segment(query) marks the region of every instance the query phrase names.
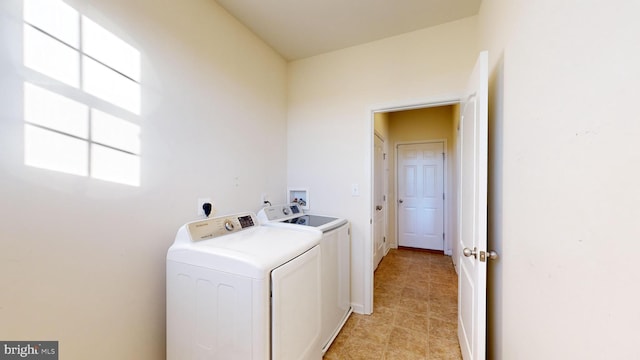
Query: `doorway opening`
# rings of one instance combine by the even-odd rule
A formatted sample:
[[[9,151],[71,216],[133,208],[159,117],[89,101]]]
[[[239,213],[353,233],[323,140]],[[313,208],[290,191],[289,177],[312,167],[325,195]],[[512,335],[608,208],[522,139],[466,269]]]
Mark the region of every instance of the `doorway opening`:
[[[375,288],[373,273],[386,254],[396,254],[399,248],[402,254],[408,248],[418,248],[422,251],[442,256],[442,260],[453,264],[457,272],[456,259],[445,257],[454,254],[458,228],[457,206],[458,190],[457,178],[458,168],[458,125],[460,117],[460,106],[458,100],[452,100],[404,107],[382,109],[372,112],[372,129],[371,133],[372,155],[372,239],[371,308],[374,312],[373,303]],[[411,214],[405,213],[410,200],[405,197],[408,193],[405,185],[425,185],[413,194],[421,196],[427,194],[431,201],[438,203],[437,211],[441,212],[438,219],[424,215],[432,211],[429,204],[422,204],[422,208],[413,208]],[[422,229],[422,235],[433,232],[429,245],[412,242],[403,242],[402,233],[417,233],[416,229]],[[403,166],[402,162],[413,155],[422,163]],[[409,301],[403,292],[390,301],[401,303]],[[452,277],[450,287],[457,290],[456,278]],[[425,181],[429,178],[439,178],[441,183]],[[382,152],[384,161],[380,161],[377,152]],[[378,239],[384,239],[381,250]],[[409,225],[410,231],[401,230]],[[403,173],[403,169],[411,168]],[[382,213],[384,219],[379,218]]]
[[[384,232],[381,237],[385,239],[383,255],[390,250],[403,246],[439,250],[448,255],[453,254],[457,229],[457,189],[456,178],[458,162],[457,141],[457,132],[460,113],[458,101],[450,101],[442,103],[428,104],[406,108],[400,107],[374,111],[373,118],[372,144],[375,144],[376,138],[384,139],[385,168],[381,172],[377,167],[381,166],[379,162],[374,162],[372,166],[373,212],[372,220],[376,218],[377,209],[382,205],[386,212],[384,222],[387,226],[382,228]],[[439,157],[444,155],[442,163],[442,179],[441,190],[425,189],[429,192],[437,191],[442,212],[442,223],[436,231],[440,237],[438,247],[420,246],[403,243],[400,232],[403,225],[411,224],[416,229],[434,230],[425,222],[424,211],[420,214],[415,212],[404,219],[402,213],[406,199],[399,195],[403,185],[416,185],[416,180],[423,183],[425,172],[433,176],[434,167],[427,167],[419,173],[411,166],[409,179],[397,171],[401,161],[399,156],[404,148],[413,148],[418,144],[434,144],[440,143],[442,147]],[[376,186],[376,174],[384,173],[383,186]],[[380,237],[377,233],[382,227],[373,227],[373,239]],[[385,204],[379,204],[377,199],[385,199]],[[426,186],[436,185],[432,183]],[[377,194],[381,190],[383,194]]]

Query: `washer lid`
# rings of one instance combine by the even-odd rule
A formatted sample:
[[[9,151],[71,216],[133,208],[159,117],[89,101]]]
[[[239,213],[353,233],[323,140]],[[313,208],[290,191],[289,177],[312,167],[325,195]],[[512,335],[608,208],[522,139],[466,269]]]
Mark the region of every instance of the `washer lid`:
[[[298,256],[319,244],[322,235],[321,231],[311,227],[281,228],[258,226],[251,226],[239,231],[232,232],[227,235],[221,235],[202,240],[192,239],[190,229],[193,229],[193,224],[203,222],[194,222],[182,226],[179,230],[174,243],[168,251],[167,261],[173,261],[258,279],[262,279],[268,277],[271,270]],[[214,218],[206,221],[220,221]]]

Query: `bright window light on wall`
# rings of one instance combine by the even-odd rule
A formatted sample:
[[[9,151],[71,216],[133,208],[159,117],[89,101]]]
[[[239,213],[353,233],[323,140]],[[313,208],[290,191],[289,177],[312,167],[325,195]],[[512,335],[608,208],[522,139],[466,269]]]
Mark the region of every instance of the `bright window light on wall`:
[[[99,179],[121,183],[135,186],[139,186],[139,176],[140,160],[139,156],[133,155],[95,144],[92,144],[91,149],[92,176]]]
[[[140,154],[140,126],[95,109],[91,109],[92,127],[92,135],[93,141],[134,154]]]
[[[83,33],[83,51],[87,55],[100,60],[101,62],[122,74],[125,74],[135,81],[140,82],[140,55],[139,51],[83,15],[82,19]]]
[[[32,124],[71,135],[79,138],[88,139],[89,129],[89,120],[88,122],[89,109],[87,105],[34,85],[25,82],[24,89],[24,117],[26,122]]]
[[[79,46],[80,33],[77,25],[79,21],[79,13],[75,9],[63,2],[58,0],[24,0],[24,21],[46,32],[56,39],[75,48]]]
[[[83,56],[83,80],[84,90],[88,93],[116,105],[128,110],[135,114],[139,114],[140,108],[140,88],[139,84],[127,78],[94,60],[86,56]]]
[[[60,0],[24,0],[24,66],[43,76],[42,87],[26,80],[24,84],[25,153],[25,165],[135,186],[140,185],[140,125],[135,122],[139,119],[141,104],[141,59],[139,51],[106,29]],[[69,86],[72,90],[62,92],[59,84]],[[131,114],[126,116],[114,114],[114,108],[121,114]]]
[[[30,26],[25,25],[23,34],[24,44],[24,64],[25,66],[73,87],[79,87],[80,80],[78,71],[79,65],[78,51],[44,33]]]
[[[25,164],[32,166],[61,172],[83,176],[87,176],[88,172],[87,163],[88,159],[87,142],[79,139],[31,125],[25,124]]]

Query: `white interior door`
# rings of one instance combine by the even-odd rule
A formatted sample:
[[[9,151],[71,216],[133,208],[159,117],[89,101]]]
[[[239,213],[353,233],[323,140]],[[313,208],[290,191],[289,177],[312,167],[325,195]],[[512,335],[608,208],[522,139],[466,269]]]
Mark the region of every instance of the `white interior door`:
[[[463,358],[467,360],[484,360],[486,353],[486,276],[488,255],[487,254],[487,174],[488,120],[488,52],[481,52],[469,81],[464,98],[461,103],[460,136],[459,142],[460,146],[461,162],[459,178],[460,189],[459,218],[460,233],[459,244],[459,287],[458,336]]]
[[[444,142],[431,142],[426,143],[403,145],[398,145],[398,213],[399,245],[409,247],[437,250],[444,250]]]
[[[376,134],[374,137],[374,206],[373,214],[374,230],[374,270],[376,269],[381,260],[384,255],[385,247],[384,249],[386,208],[384,188],[384,176],[385,172],[384,165],[384,141]]]

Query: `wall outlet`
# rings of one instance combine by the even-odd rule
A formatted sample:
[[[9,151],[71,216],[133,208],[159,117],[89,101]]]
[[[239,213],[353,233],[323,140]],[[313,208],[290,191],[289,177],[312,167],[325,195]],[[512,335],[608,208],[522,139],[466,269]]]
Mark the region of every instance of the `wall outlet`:
[[[197,201],[197,215],[200,216],[205,216],[205,214],[203,208],[203,204],[208,203],[212,204],[212,209],[211,213],[209,217],[213,216],[215,214],[215,210],[213,206],[213,202],[212,202],[211,198],[198,198]]]

